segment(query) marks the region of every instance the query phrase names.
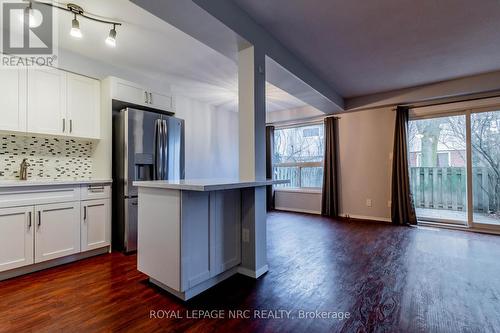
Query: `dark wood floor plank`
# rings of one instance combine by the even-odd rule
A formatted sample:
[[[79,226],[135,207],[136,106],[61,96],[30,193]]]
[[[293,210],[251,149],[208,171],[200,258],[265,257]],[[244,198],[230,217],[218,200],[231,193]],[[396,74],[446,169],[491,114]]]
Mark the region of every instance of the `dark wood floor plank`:
[[[136,257],[114,253],[92,258],[5,281],[0,282],[0,332],[251,332],[500,332],[500,237],[440,229],[397,227],[381,223],[336,221],[310,215],[274,212],[268,216],[268,258],[270,271],[258,281],[242,276],[235,276],[186,303],[182,302],[147,282],[147,277],[136,270]],[[203,310],[263,309],[300,311],[348,311],[352,317],[341,321],[329,319],[240,319],[149,319],[150,310],[179,310],[183,316],[186,310]]]

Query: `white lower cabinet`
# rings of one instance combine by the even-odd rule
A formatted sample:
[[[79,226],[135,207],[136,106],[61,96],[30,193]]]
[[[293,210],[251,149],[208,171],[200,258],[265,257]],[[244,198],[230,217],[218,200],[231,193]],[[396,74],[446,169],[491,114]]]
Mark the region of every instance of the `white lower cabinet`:
[[[104,199],[100,200],[90,200],[82,201],[81,212],[81,251],[86,251],[95,249],[110,245],[110,230],[108,221],[111,219],[110,199]]]
[[[66,203],[61,203],[41,205],[35,206],[36,223],[35,230],[35,263],[37,263],[73,254],[80,252],[80,202],[68,202]]]
[[[33,206],[26,207],[4,208],[0,209],[0,272],[28,265],[33,264],[34,260],[33,244],[34,242],[34,222],[33,218],[34,210]]]
[[[32,265],[33,271],[53,265],[57,265],[58,261],[41,265],[34,265],[40,263],[88,251],[95,250],[97,254],[102,253],[111,246],[111,186],[107,184],[92,184],[71,186],[49,185],[5,188],[0,187],[0,273],[0,280],[29,272],[29,268],[14,270],[21,267]]]

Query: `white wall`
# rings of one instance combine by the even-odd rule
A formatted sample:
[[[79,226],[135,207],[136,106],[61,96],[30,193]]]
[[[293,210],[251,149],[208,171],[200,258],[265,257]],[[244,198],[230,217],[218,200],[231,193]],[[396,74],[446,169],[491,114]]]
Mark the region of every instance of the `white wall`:
[[[110,76],[114,76],[140,84],[158,91],[169,92],[174,94],[176,116],[185,120],[186,138],[185,156],[186,178],[205,178],[238,177],[238,112],[218,109],[210,105],[182,95],[183,91],[189,91],[190,86],[195,86],[200,83],[172,76],[162,76],[154,77],[148,76],[131,68],[123,68],[114,66],[101,62],[67,51],[61,50],[59,54],[59,67],[66,70],[100,79]],[[112,131],[110,126],[104,130]],[[105,165],[101,169],[107,169]]]
[[[293,122],[310,119],[324,116],[324,113],[314,108],[309,106],[301,107],[298,108],[281,110],[269,112],[266,113],[266,123],[275,124],[282,123],[286,123]]]
[[[185,164],[186,178],[238,178],[238,113],[230,111],[217,109],[214,107],[180,95],[176,96],[176,116],[185,120]]]
[[[305,190],[285,189],[281,189],[279,188],[275,190],[275,209],[280,210],[291,211],[315,214],[321,214],[321,191],[309,191]]]
[[[389,203],[391,196],[391,178],[393,139],[395,112],[392,111],[392,107],[339,114],[339,193],[340,214],[356,218],[389,221],[391,213]],[[279,192],[276,195],[276,206],[282,209],[316,213],[319,213],[321,205],[321,195],[297,192],[293,193]],[[283,114],[284,117],[274,117],[273,120],[281,122],[286,121],[287,112],[278,112],[276,116]],[[366,203],[367,198],[372,200],[372,206],[368,207]],[[295,115],[295,123],[300,117]],[[309,113],[304,113],[308,119]]]
[[[392,158],[395,112],[390,108],[363,111],[341,114],[339,122],[339,133],[340,207],[341,214],[347,214],[354,218],[364,218],[382,220],[390,220],[391,210],[388,204],[391,197],[391,180]],[[372,199],[372,208],[366,205],[366,199]]]

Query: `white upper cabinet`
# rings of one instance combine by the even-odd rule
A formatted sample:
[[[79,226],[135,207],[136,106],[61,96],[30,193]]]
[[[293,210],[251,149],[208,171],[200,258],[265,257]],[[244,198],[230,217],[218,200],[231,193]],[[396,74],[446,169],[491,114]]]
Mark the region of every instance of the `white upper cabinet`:
[[[68,121],[66,114],[66,72],[51,68],[30,68],[28,72],[27,127],[27,132],[33,133],[59,135],[63,135],[67,133]]]
[[[34,68],[4,69],[0,71],[0,90],[2,94],[0,101],[1,118],[0,123],[0,131],[17,132],[86,138],[91,139],[100,139],[100,81],[92,78],[70,73],[54,68],[48,67],[44,68]]]
[[[0,71],[0,90],[2,94],[0,101],[1,118],[0,123],[0,130],[9,131],[26,131],[26,70],[21,68],[15,69],[5,68]]]
[[[0,272],[28,265],[33,263],[33,232],[34,228],[33,211],[33,206],[27,207],[5,208],[0,209]]]
[[[158,109],[165,110],[173,112],[173,101],[171,96],[164,94],[156,92],[149,92],[149,100],[150,106]]]
[[[113,87],[113,98],[122,101],[140,105],[147,105],[148,99],[148,93],[141,87],[133,83],[121,80],[115,79]]]
[[[111,76],[111,94],[112,99],[147,107],[166,111],[170,112],[174,112],[172,96],[166,93],[160,93],[134,83],[117,78]]]
[[[66,73],[67,95],[67,120],[68,118],[67,134],[72,136],[97,139],[100,138],[100,81],[84,76]]]

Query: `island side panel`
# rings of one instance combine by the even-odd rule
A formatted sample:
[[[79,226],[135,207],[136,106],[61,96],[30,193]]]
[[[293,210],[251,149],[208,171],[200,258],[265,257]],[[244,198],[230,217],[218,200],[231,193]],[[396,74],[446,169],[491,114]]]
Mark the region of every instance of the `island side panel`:
[[[171,288],[180,291],[181,283],[180,260],[181,254],[181,241],[180,237],[181,233],[181,190],[151,188],[139,187],[138,214],[138,270]]]
[[[223,190],[213,192],[212,199],[215,203],[215,245],[216,274],[221,273],[241,263],[241,189]]]
[[[181,276],[182,278],[181,291],[185,291],[207,280],[215,275],[215,260],[214,256],[215,236],[214,220],[213,216],[215,213],[213,201],[210,199],[214,192],[205,192],[181,190],[181,207],[182,227],[181,232],[182,242],[181,253],[182,257],[181,268],[182,266]]]

